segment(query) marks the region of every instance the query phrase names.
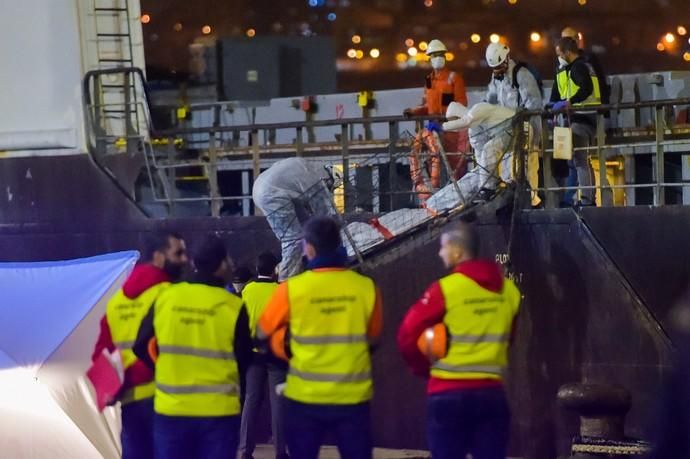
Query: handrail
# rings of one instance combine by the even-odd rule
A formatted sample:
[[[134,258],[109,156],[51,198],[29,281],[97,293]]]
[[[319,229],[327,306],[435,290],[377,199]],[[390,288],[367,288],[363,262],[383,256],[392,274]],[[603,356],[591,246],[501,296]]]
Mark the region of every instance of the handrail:
[[[93,105],[93,101],[91,97],[90,84],[91,80],[96,76],[118,74],[135,73],[139,75],[142,82],[142,86],[144,90],[145,102],[148,107],[150,107],[150,97],[146,78],[141,68],[137,67],[115,67],[117,68],[91,70],[86,72],[82,81],[82,88],[85,104],[88,106]]]
[[[439,119],[439,116],[418,116],[408,117],[396,115],[397,116],[390,116],[359,118],[346,118],[330,120],[323,120],[303,121],[276,123],[257,124],[233,126],[216,126],[212,127],[169,129],[155,132],[155,136],[169,136],[191,134],[198,134],[212,132],[218,133],[240,131],[254,131],[276,129],[289,129],[332,126],[337,126],[351,124],[359,124],[370,123],[368,124],[399,122],[408,122],[423,121],[433,119]]]
[[[418,116],[408,117],[399,115],[391,116],[346,118],[327,120],[295,121],[291,122],[254,124],[230,126],[213,126],[193,128],[168,129],[154,132],[158,136],[168,136],[207,133],[211,131],[216,133],[240,131],[246,131],[278,129],[288,129],[333,126],[337,126],[345,124],[370,124],[396,122],[421,121],[443,118],[439,116]],[[563,113],[602,113],[614,110],[623,110],[639,108],[653,108],[671,105],[690,105],[690,97],[680,99],[666,99],[654,101],[632,102],[613,104],[589,105],[585,107],[571,107],[554,111],[549,109],[537,110],[525,110],[518,112],[523,116],[548,116]]]

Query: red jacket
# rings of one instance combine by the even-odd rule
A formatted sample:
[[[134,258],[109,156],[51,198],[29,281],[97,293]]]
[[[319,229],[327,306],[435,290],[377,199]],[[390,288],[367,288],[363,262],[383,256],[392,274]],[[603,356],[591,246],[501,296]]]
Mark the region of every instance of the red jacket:
[[[169,282],[169,276],[162,270],[150,264],[138,264],[134,269],[129,277],[123,285],[123,292],[128,298],[133,299],[137,297],[151,287],[162,282]],[[145,364],[138,360],[125,370],[124,384],[122,389],[123,391],[135,386],[152,381],[154,376],[153,372]],[[113,342],[111,332],[105,314],[100,323],[100,333],[92,355],[92,360],[95,360],[105,348],[110,352],[114,352],[116,347]]]
[[[500,380],[485,379],[475,380],[453,380],[430,377],[430,364],[426,357],[418,350],[417,343],[419,337],[425,329],[443,321],[445,314],[445,300],[438,280],[432,284],[418,301],[410,308],[401,325],[397,337],[398,345],[403,357],[413,373],[423,377],[428,378],[427,393],[432,394],[454,390],[498,386],[502,384]],[[482,287],[494,292],[500,292],[503,287],[504,278],[500,267],[494,262],[479,260],[471,260],[459,264],[452,271],[463,274],[476,281]]]

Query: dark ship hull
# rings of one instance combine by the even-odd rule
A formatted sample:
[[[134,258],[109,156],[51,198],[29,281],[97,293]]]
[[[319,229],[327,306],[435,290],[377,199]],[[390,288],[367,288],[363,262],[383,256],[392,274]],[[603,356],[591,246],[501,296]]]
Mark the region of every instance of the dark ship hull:
[[[690,226],[690,209],[678,206],[659,207],[591,208],[578,213],[570,209],[520,212],[510,233],[510,218],[480,216],[483,256],[507,262],[506,250],[512,233],[512,270],[525,296],[516,341],[512,347],[508,386],[513,412],[511,455],[532,459],[551,458],[567,453],[569,440],[576,432],[576,418],[558,409],[555,393],[561,384],[577,381],[617,383],[631,390],[634,405],[628,417],[627,434],[641,439],[649,436],[650,421],[665,373],[669,370],[673,345],[668,334],[668,311],[687,287],[690,271],[684,255],[690,252],[690,240],[685,233]],[[226,237],[233,257],[240,262],[248,261],[267,247],[279,248],[263,217],[149,219],[87,155],[75,157],[4,159],[0,167],[2,194],[0,201],[0,260],[5,261],[30,261],[72,258],[138,247],[144,233],[153,229],[175,230],[191,241],[212,230]],[[400,448],[424,448],[425,397],[423,383],[407,373],[395,347],[395,332],[406,310],[432,280],[443,274],[437,255],[437,240],[417,238],[401,244],[414,244],[378,263],[365,267],[383,288],[385,307],[385,336],[375,356],[375,399],[373,403],[375,442],[380,446]]]

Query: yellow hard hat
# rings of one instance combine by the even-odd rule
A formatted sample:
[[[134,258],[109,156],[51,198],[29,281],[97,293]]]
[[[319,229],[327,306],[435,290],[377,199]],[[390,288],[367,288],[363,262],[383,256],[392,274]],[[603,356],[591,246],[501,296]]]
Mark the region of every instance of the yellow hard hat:
[[[449,344],[447,328],[444,323],[439,323],[424,330],[418,339],[417,344],[418,348],[423,355],[428,359],[430,363],[434,363],[447,355]]]

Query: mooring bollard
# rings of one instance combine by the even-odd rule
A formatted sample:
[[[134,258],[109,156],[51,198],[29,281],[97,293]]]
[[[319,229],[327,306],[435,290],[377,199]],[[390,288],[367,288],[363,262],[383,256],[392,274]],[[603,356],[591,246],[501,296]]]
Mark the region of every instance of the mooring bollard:
[[[573,439],[571,450],[571,459],[592,459],[604,457],[627,458],[640,456],[649,451],[650,445],[645,442],[625,438],[625,418],[632,405],[632,398],[630,392],[621,386],[604,384],[586,383],[572,383],[561,386],[557,395],[558,402],[561,407],[576,412],[580,418],[580,429],[579,436]]]

